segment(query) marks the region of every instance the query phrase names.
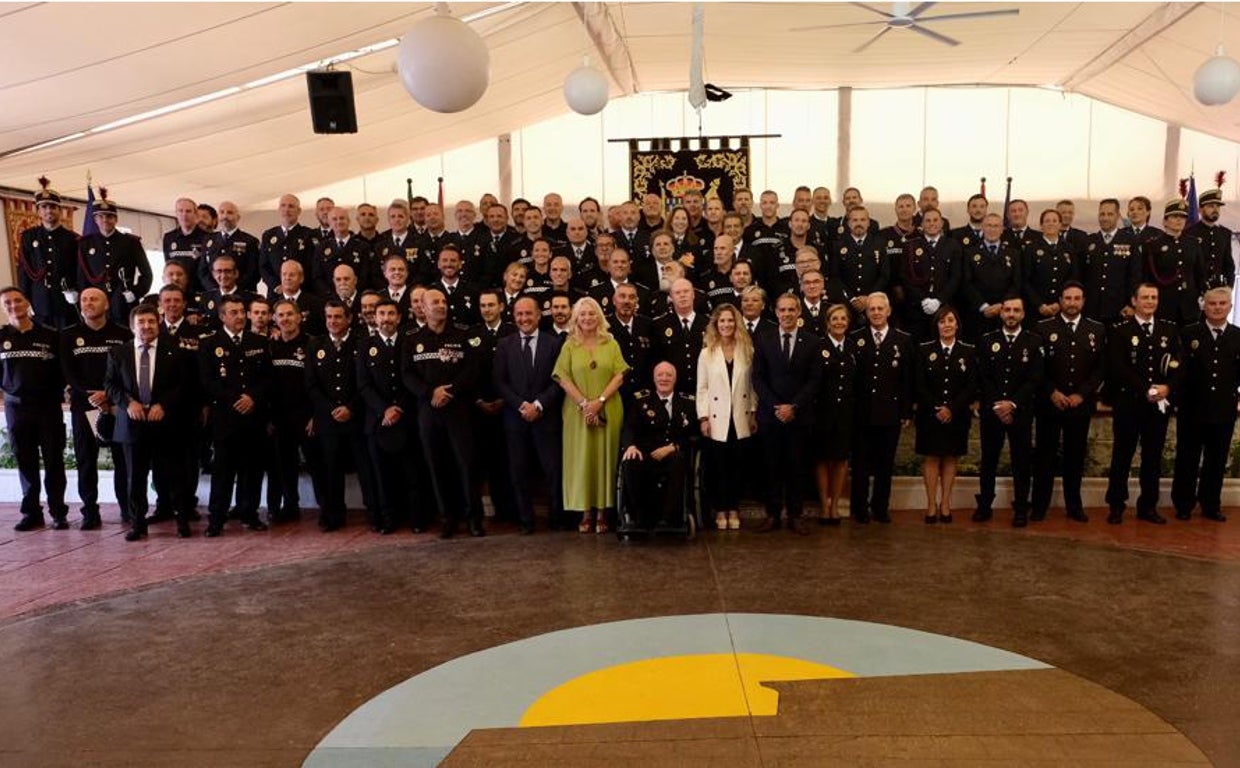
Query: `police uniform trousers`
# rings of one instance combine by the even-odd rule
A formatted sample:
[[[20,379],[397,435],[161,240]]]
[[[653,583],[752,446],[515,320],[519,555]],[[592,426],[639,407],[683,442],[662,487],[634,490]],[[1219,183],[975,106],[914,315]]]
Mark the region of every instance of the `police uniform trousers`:
[[[1202,513],[1217,516],[1221,511],[1221,494],[1225,469],[1229,455],[1235,426],[1235,419],[1222,423],[1209,423],[1198,420],[1182,407],[1178,414],[1175,456],[1175,471],[1171,494],[1176,511],[1182,515],[1190,514],[1196,504],[1200,503]]]
[[[850,500],[850,516],[861,522],[869,521],[871,515],[885,516],[889,509],[894,463],[899,441],[901,426],[897,424],[888,426],[877,426],[861,425],[854,431],[854,442],[852,454]]]
[[[267,501],[269,516],[274,520],[294,520],[300,518],[301,510],[299,483],[301,458],[300,453],[303,444],[307,442],[305,431],[307,419],[299,423],[295,420],[282,420],[277,417],[274,421],[274,429],[270,441],[272,449],[268,458],[271,467],[268,471]],[[319,483],[315,480],[316,490]],[[316,469],[314,476],[319,474]]]
[[[464,520],[473,525],[481,525],[481,509],[474,505],[475,469],[475,453],[470,409],[473,405],[454,401],[442,408],[434,408],[427,402],[420,402],[418,409],[418,427],[420,440],[431,478],[434,494],[444,525],[451,529]]]
[[[22,494],[21,513],[23,517],[41,518],[42,514],[40,499],[40,455],[44,469],[43,484],[47,495],[49,512],[53,519],[64,519],[68,512],[64,499],[67,482],[64,464],[64,452],[66,437],[60,403],[19,403],[6,398],[5,409],[9,444],[16,460]]]
[[[792,423],[782,423],[775,419],[763,423],[758,430],[764,450],[767,479],[766,515],[778,521],[781,509],[786,508],[789,519],[799,518],[802,514],[805,471],[806,467],[805,448],[808,435],[808,424],[802,420],[810,418],[810,414],[798,414]]]
[[[113,483],[114,493],[121,511],[122,522],[129,523],[131,519],[130,506],[127,491],[125,454],[119,445],[103,441],[92,428],[87,417],[87,411],[71,409],[71,427],[75,460],[77,467],[77,490],[82,503],[82,516],[98,515],[98,459],[100,447],[108,446],[114,463]]]
[[[620,471],[622,475],[628,503],[632,505],[629,509],[638,511],[641,526],[648,529],[660,524],[678,527],[683,525],[685,504],[686,458],[683,451],[678,449],[659,461],[655,461],[648,453],[640,460],[626,460],[621,463]]]
[[[1022,414],[1019,408],[1014,414],[1015,418],[1011,424],[1004,424],[987,404],[981,408],[980,418],[981,456],[979,487],[980,492],[976,498],[978,511],[991,511],[995,497],[996,472],[1005,439],[1009,446],[1014,492],[1012,502],[1013,510],[1018,513],[1027,513],[1030,505],[1032,457],[1033,414]]]
[[[213,442],[214,452],[214,464],[211,478],[209,502],[209,525],[222,529],[228,518],[229,506],[236,488],[236,517],[243,522],[257,521],[260,502],[263,465],[258,452],[263,442],[263,427],[256,419],[248,418],[233,425],[229,431],[222,432],[217,428]]]
[[[562,468],[563,452],[562,431],[558,422],[548,422],[545,414],[539,421],[514,424],[509,420],[505,422],[505,435],[509,460],[509,471],[519,523],[523,526],[531,529],[534,524],[534,513],[532,500],[532,483],[535,461],[546,480],[549,498],[549,519],[556,528],[564,518],[563,499]]]
[[[316,439],[322,452],[323,465],[320,483],[325,497],[320,502],[320,523],[337,527],[345,525],[347,513],[345,495],[347,474],[350,467],[357,466],[360,486],[365,489],[370,480],[371,464],[357,413],[348,422],[321,427],[316,421]],[[377,500],[364,498],[369,523],[373,526],[380,525]]]
[[[191,506],[186,499],[191,491],[184,486],[184,451],[173,447],[183,442],[179,436],[180,425],[173,422],[155,423],[131,423],[136,438],[121,445],[124,457],[126,496],[134,530],[146,532],[148,523],[147,514],[149,505],[148,486],[152,478],[166,506],[175,513],[178,523],[188,523]]]
[[[1042,403],[1036,418],[1036,446],[1034,460],[1034,476],[1032,492],[1032,509],[1035,514],[1045,513],[1050,506],[1058,457],[1062,456],[1061,470],[1064,505],[1068,511],[1083,512],[1081,490],[1090,426],[1095,407],[1090,403],[1084,403],[1077,408],[1060,410],[1049,403]]]
[[[1123,510],[1129,498],[1128,483],[1131,465],[1139,441],[1141,448],[1140,491],[1137,502],[1138,512],[1151,512],[1156,510],[1158,502],[1162,452],[1165,442],[1170,416],[1159,411],[1155,404],[1128,397],[1116,399],[1113,410],[1113,443],[1106,495],[1106,502],[1112,510]]]
[[[407,524],[417,531],[425,530],[432,516],[428,510],[428,502],[422,482],[424,471],[420,470],[421,456],[415,411],[403,412],[400,422],[389,427],[377,427],[388,434],[381,436],[377,433],[368,437],[366,443],[375,478],[380,524],[392,526]]]
[[[502,412],[492,415],[475,408],[474,415],[475,445],[486,446],[478,457],[480,461],[480,476],[485,479],[494,510],[496,520],[516,521],[519,515],[515,500],[510,470],[510,459],[504,432]],[[476,488],[477,498],[476,503],[480,504],[480,488]]]

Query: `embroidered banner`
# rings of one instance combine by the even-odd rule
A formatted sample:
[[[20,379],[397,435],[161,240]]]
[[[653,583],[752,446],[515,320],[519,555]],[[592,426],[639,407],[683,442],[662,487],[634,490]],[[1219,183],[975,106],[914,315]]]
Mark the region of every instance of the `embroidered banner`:
[[[654,193],[662,198],[666,211],[680,204],[684,194],[694,189],[702,192],[705,198],[719,197],[727,211],[732,209],[734,191],[739,188],[748,188],[750,175],[749,149],[747,145],[739,148],[713,149],[660,149],[640,150],[630,146],[630,196],[640,205],[646,193]]]

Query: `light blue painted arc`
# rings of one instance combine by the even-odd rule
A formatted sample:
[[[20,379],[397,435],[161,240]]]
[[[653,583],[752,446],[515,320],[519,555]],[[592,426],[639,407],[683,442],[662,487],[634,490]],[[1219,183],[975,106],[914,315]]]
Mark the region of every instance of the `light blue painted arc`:
[[[303,764],[308,768],[389,765],[435,766],[472,728],[515,727],[526,709],[550,689],[590,672],[643,659],[692,654],[741,652],[780,655],[828,665],[862,676],[948,673],[1048,668],[1043,662],[964,640],[893,626],[848,620],[776,614],[701,614],[629,620],[567,629],[508,643],[448,661],[394,686],[357,708],[324,738]]]

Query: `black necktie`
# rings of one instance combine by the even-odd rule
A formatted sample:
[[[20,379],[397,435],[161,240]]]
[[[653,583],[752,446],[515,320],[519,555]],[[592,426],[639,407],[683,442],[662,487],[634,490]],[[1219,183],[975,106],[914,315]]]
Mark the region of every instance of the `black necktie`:
[[[998,250],[996,245],[991,244],[986,247],[990,256],[993,257],[997,255],[997,250]]]
[[[1070,335],[1075,333],[1076,322],[1068,322],[1068,331]]]
[[[388,349],[392,349],[394,346],[394,340],[393,338],[385,339],[385,343],[388,348]]]
[[[751,322],[747,324],[748,330],[748,332],[752,335],[755,329],[755,323]]]
[[[1007,342],[1009,346],[1013,344],[1016,337],[1012,334],[1006,334],[1007,340]]]
[[[338,240],[338,248],[342,250],[345,248],[345,241],[342,240]]]
[[[523,354],[526,360],[528,367],[533,371],[535,364],[532,343],[533,339],[533,335],[525,335],[523,338]]]
[[[1152,322],[1142,322],[1141,325],[1144,333],[1148,336],[1152,334]]]
[[[791,356],[791,333],[785,332],[783,336],[782,348],[783,354],[786,359],[790,360]]]
[[[142,344],[141,351],[138,386],[140,402],[144,405],[149,405],[151,400],[151,360],[150,356],[151,348],[149,344]]]
[[[950,354],[950,347],[948,347],[944,346],[942,349],[942,353],[944,358],[946,359]]]
[[[1223,329],[1219,328],[1214,328],[1213,331],[1215,340],[1218,340],[1223,332]]]
[[[666,398],[662,398],[663,404],[670,420],[672,414],[672,402],[670,397]]]
[[[688,334],[690,331],[690,323],[688,318],[682,318],[682,325],[685,333]]]

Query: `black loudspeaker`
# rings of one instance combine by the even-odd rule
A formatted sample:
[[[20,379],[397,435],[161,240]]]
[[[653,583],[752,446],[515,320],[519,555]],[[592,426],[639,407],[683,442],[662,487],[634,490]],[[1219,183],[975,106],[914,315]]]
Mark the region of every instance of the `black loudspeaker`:
[[[314,132],[320,134],[357,133],[357,126],[351,73],[346,71],[317,71],[306,73],[310,109]]]

